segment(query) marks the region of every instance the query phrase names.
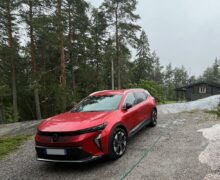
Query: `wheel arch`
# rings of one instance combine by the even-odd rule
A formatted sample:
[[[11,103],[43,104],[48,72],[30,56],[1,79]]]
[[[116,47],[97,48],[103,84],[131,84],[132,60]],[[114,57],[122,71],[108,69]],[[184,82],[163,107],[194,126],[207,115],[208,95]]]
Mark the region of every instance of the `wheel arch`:
[[[119,124],[115,126],[114,129],[116,128],[120,128],[124,130],[125,131],[127,136],[128,136],[128,131],[126,127],[122,124]]]

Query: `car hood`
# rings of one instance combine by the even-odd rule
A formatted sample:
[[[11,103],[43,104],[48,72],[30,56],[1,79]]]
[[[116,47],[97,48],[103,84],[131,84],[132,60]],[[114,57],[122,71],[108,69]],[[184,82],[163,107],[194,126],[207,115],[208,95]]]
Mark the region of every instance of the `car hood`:
[[[67,113],[60,114],[49,118],[45,120],[38,126],[38,130],[40,131],[47,132],[67,132],[80,130],[99,125],[105,122],[105,119],[113,112],[65,112]]]

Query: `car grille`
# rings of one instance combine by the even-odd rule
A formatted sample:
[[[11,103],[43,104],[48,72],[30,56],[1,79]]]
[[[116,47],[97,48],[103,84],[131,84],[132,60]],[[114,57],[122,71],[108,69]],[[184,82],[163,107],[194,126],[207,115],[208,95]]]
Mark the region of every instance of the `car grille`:
[[[79,148],[65,148],[66,152],[66,155],[47,155],[46,153],[46,149],[48,148],[44,147],[36,147],[36,151],[37,155],[38,158],[54,160],[80,160],[85,159],[91,157],[91,154],[88,153]]]

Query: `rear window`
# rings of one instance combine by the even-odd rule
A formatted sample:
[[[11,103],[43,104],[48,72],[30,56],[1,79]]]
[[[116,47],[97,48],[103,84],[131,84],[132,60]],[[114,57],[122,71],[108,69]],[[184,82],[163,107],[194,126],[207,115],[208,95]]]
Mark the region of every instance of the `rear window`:
[[[143,92],[135,92],[134,95],[135,93],[136,100],[136,104],[138,104],[142,102],[147,99],[147,97],[145,93]]]

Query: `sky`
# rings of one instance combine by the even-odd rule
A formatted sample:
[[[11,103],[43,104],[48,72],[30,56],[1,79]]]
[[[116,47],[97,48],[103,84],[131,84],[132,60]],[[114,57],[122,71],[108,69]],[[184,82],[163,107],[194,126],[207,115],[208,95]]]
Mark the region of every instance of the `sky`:
[[[138,0],[137,10],[136,13],[140,15],[141,19],[137,22],[144,30],[147,33],[152,51],[155,50],[159,57],[162,65],[165,66],[170,63],[174,66],[185,66],[190,75],[194,75],[198,76],[202,74],[205,69],[213,63],[216,57],[220,58],[220,0]],[[86,0],[96,7],[97,7],[104,1],[102,0]]]

